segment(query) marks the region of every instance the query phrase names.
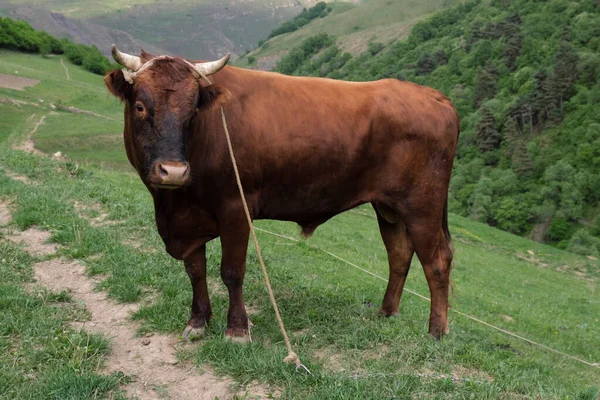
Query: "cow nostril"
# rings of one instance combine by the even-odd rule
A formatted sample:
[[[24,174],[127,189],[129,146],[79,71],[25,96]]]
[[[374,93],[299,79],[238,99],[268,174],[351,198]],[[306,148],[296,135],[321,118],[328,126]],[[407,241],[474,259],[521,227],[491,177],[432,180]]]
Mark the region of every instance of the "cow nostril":
[[[168,176],[168,172],[166,168],[161,164],[159,166],[159,170],[161,177],[166,177]]]

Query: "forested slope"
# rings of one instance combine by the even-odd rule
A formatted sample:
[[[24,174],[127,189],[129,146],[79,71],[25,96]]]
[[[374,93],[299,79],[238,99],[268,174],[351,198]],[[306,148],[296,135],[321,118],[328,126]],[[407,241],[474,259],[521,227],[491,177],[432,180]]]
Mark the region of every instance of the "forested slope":
[[[443,11],[415,25],[408,39],[383,46],[374,38],[367,51],[356,57],[340,51],[335,37],[321,34],[308,38],[277,63],[276,70],[287,74],[312,75],[351,80],[371,80],[389,77],[412,81],[439,89],[452,99],[462,117],[462,130],[451,188],[450,210],[517,234],[526,235],[579,253],[598,256],[600,249],[600,114],[597,109],[600,99],[600,4],[592,1],[495,0],[491,2],[471,2]]]

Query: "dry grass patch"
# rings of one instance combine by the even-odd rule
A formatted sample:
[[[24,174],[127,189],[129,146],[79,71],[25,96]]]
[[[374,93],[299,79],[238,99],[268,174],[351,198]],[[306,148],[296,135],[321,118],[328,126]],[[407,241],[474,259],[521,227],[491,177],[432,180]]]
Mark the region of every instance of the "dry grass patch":
[[[26,78],[18,76],[5,74],[0,74],[0,87],[15,90],[23,91],[27,87],[31,87],[36,85],[41,81],[34,79]]]

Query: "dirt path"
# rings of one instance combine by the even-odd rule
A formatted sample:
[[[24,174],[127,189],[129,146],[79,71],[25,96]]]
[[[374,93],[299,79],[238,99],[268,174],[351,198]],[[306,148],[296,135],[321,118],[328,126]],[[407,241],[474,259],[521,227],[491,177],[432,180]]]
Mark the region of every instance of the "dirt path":
[[[111,342],[111,351],[106,360],[104,373],[119,371],[133,378],[134,382],[127,384],[124,388],[129,396],[141,399],[230,399],[247,395],[254,399],[270,398],[270,392],[265,388],[255,384],[248,386],[243,390],[235,390],[238,385],[231,379],[219,377],[204,368],[203,373],[190,365],[181,365],[176,356],[177,347],[182,346],[176,337],[159,334],[150,334],[140,338],[136,334],[138,326],[130,320],[130,315],[137,310],[138,304],[119,304],[108,298],[106,293],[94,290],[98,281],[86,276],[84,266],[73,260],[54,259],[34,264],[34,275],[37,283],[54,291],[69,291],[74,300],[84,303],[91,316],[91,320],[84,323],[75,323],[74,327],[105,335]],[[32,228],[25,231],[13,234],[8,239],[23,244],[26,250],[35,256],[47,256],[56,252],[55,246],[46,244],[51,234]],[[8,205],[0,199],[0,225],[10,224],[10,211]]]
[[[43,152],[35,148],[35,143],[33,140],[33,136],[39,127],[39,126],[43,124],[46,117],[44,114],[29,132],[28,131],[27,137],[24,143],[20,145],[14,147],[15,150],[22,150],[28,152],[32,152],[39,155],[46,155]],[[28,118],[28,122],[36,116],[33,114]]]
[[[16,105],[18,108],[22,105],[28,105],[32,106],[39,107],[39,104],[23,101],[14,99],[4,98],[0,98],[0,104],[7,104]]]
[[[84,114],[109,120],[116,121],[118,121],[114,119],[91,111],[85,110],[70,106],[64,107],[64,106],[60,108],[59,109],[63,111],[67,111],[73,113],[77,113]],[[53,106],[57,108],[59,107]]]
[[[200,373],[189,366],[179,367],[176,352],[178,340],[172,336],[154,334],[148,337],[136,337],[136,325],[129,320],[130,315],[137,310],[138,306],[130,304],[122,305],[108,299],[105,292],[94,291],[96,282],[85,275],[85,268],[75,261],[57,259],[39,263],[34,266],[35,278],[39,284],[55,291],[68,290],[75,300],[83,302],[91,315],[91,320],[79,325],[85,330],[102,334],[109,338],[111,343],[111,352],[106,361],[106,372],[121,371],[127,375],[135,377],[136,381],[127,385],[125,389],[129,395],[144,399],[171,398],[176,399],[213,399],[217,397],[221,399],[232,398],[235,393],[231,388],[235,382],[227,379],[220,378],[209,372]]]
[[[70,80],[70,77],[68,69],[64,63],[62,58],[60,58],[60,61],[63,68],[64,68],[67,80]]]

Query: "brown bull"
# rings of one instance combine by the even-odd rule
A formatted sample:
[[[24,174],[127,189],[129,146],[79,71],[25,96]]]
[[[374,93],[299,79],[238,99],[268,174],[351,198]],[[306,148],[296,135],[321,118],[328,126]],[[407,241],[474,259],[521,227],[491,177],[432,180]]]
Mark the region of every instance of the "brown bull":
[[[228,58],[206,63],[192,63],[177,57],[153,56],[143,52],[140,57],[120,53],[113,45],[113,57],[128,70],[114,70],[104,78],[108,89],[125,103],[124,138],[127,156],[153,197],[158,230],[170,255],[183,261],[192,284],[193,296],[190,319],[185,334],[203,329],[212,315],[206,280],[205,243],[219,236],[222,246],[221,276],[228,290],[230,300],[226,336],[245,337],[249,325],[242,294],[249,232],[228,151],[219,108],[224,108],[252,218],[294,221],[300,225],[304,235],[310,235],[321,224],[336,215],[364,203],[371,203],[376,211],[380,230],[388,255],[390,269],[389,280],[381,309],[383,316],[396,315],[412,256],[416,253],[424,269],[431,295],[430,333],[436,337],[449,332],[447,319],[448,293],[452,254],[447,222],[447,202],[448,188],[459,131],[459,118],[449,100],[434,89],[392,79],[362,83],[355,83],[318,78],[296,77],[224,66]],[[211,74],[212,85],[200,78]]]

